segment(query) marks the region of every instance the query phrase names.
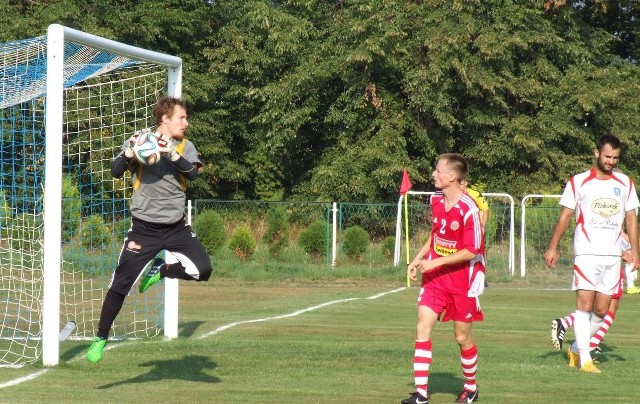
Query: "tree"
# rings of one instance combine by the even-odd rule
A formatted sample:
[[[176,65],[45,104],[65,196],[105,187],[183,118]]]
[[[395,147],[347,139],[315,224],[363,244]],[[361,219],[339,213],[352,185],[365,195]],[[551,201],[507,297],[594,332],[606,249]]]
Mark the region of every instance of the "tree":
[[[640,155],[637,135],[640,131],[638,90],[639,4],[631,0],[547,0],[425,1],[419,2],[368,0],[340,1],[296,0],[138,1],[54,0],[43,2],[6,2],[0,38],[6,40],[42,34],[49,22],[57,22],[106,37],[182,57],[185,63],[183,92],[189,107],[191,127],[188,136],[197,144],[206,168],[202,176],[190,186],[190,197],[364,201],[395,200],[403,167],[407,167],[418,189],[429,189],[432,166],[440,152],[460,152],[469,157],[472,181],[484,183],[489,191],[508,192],[516,196],[528,193],[557,192],[569,176],[590,166],[595,142],[604,132],[618,135],[626,145],[621,168],[636,178],[639,170],[629,163]]]

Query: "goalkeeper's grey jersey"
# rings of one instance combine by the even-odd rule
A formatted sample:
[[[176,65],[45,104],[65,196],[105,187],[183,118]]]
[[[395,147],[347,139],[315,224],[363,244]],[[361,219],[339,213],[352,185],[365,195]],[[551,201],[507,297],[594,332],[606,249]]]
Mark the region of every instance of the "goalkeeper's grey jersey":
[[[164,157],[156,164],[148,167],[138,163],[130,165],[130,171],[132,175],[133,191],[132,199],[130,208],[132,216],[151,223],[169,224],[179,222],[184,216],[186,200],[186,179],[168,158]],[[198,153],[193,143],[186,139],[179,141],[172,139],[173,145],[178,153],[190,163],[201,166],[202,164],[198,157]],[[126,149],[127,145],[125,142],[122,152]]]

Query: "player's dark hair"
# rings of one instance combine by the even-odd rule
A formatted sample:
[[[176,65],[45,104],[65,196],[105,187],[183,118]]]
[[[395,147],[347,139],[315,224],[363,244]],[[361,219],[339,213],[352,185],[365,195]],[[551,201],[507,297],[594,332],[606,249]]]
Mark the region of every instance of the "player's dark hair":
[[[162,122],[162,117],[166,115],[170,118],[174,110],[175,106],[179,106],[186,110],[186,104],[182,99],[174,97],[168,96],[160,98],[154,106],[152,112],[156,125],[159,126]]]
[[[468,165],[466,159],[461,154],[453,153],[446,153],[441,155],[440,155],[439,159],[446,160],[448,166],[451,170],[455,172],[457,177],[458,181],[462,181],[465,177],[467,173],[468,169]]]
[[[606,145],[609,145],[613,150],[617,150],[621,148],[621,142],[619,138],[613,135],[607,134],[609,135],[603,135],[599,140],[597,146],[597,150],[601,152]]]

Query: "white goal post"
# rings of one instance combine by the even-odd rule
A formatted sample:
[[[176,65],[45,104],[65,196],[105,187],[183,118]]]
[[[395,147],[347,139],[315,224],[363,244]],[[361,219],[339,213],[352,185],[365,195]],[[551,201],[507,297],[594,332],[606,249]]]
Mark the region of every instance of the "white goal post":
[[[135,130],[154,125],[151,109],[156,100],[163,95],[181,96],[182,76],[182,60],[177,57],[132,46],[54,24],[48,27],[47,36],[1,44],[0,80],[1,148],[3,155],[0,187],[0,301],[6,301],[6,308],[0,321],[0,366],[19,366],[36,361],[40,356],[45,367],[59,364],[60,349],[59,334],[63,325],[72,321],[78,324],[70,339],[90,339],[95,331],[103,298],[129,225],[127,208],[130,197],[130,178],[114,179],[110,177],[110,164],[124,142]],[[162,329],[166,338],[176,338],[178,333],[178,281],[166,279],[163,288],[128,297],[114,330],[114,338],[139,338],[157,335]],[[12,162],[5,159],[7,149],[12,151]]]

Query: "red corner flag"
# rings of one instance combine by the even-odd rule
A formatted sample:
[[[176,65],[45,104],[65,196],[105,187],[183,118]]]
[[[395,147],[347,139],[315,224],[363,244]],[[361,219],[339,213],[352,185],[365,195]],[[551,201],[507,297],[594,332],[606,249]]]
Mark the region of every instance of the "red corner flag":
[[[406,167],[403,172],[402,183],[401,181],[400,190],[400,195],[404,195],[412,188],[412,184],[409,178],[409,176]]]

